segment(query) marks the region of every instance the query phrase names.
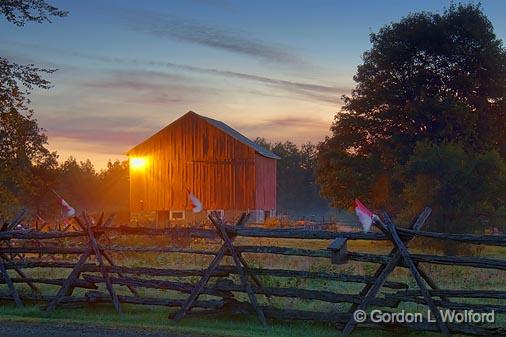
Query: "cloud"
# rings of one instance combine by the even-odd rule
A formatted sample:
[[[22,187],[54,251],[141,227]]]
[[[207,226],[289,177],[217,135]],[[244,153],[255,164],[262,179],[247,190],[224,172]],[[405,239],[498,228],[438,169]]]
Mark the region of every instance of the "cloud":
[[[97,152],[106,153],[115,152],[120,153],[125,152],[125,144],[134,144],[148,135],[152,132],[153,127],[148,126],[142,116],[122,116],[119,119],[114,116],[103,116],[91,115],[85,116],[77,115],[57,116],[45,116],[40,119],[42,125],[48,129],[47,133],[51,142],[57,139],[73,140],[92,148]]]
[[[202,86],[183,76],[175,74],[169,74],[161,72],[137,70],[123,70],[121,71],[110,71],[100,78],[84,81],[80,83],[83,86],[97,89],[110,95],[116,92],[120,94],[122,102],[127,103],[145,103],[161,105],[165,105],[173,103],[195,102],[197,97],[202,97],[218,93],[214,89]]]
[[[294,131],[295,130],[300,130],[304,132],[312,132],[315,130],[326,130],[330,127],[328,121],[320,120],[315,118],[299,117],[283,117],[281,118],[276,118],[260,120],[257,122],[252,123],[234,124],[239,128],[250,134],[257,132],[268,132],[282,129]]]
[[[54,100],[50,97],[36,95],[39,105],[39,119],[41,126],[46,129],[51,142],[70,144],[74,147],[78,144],[86,144],[86,149],[101,153],[123,153],[129,148],[147,137],[162,126],[172,117],[174,112],[180,113],[188,110],[195,104],[218,96],[214,89],[201,86],[185,76],[152,71],[133,71],[111,71],[101,72],[97,78],[75,80],[59,94],[58,106],[54,106]],[[77,96],[67,96],[67,92],[73,93],[78,92]]]
[[[188,19],[184,19],[171,15],[160,15],[152,12],[142,11],[141,13],[122,10],[117,12],[121,17],[125,19],[130,27],[136,31],[163,38],[184,42],[200,45],[226,51],[259,59],[265,61],[281,64],[294,64],[301,65],[306,63],[285,47],[284,47],[251,37],[247,33],[234,29],[219,28],[214,26],[208,25]]]
[[[233,123],[233,127],[246,135],[251,139],[258,137],[263,137],[271,141],[284,141],[289,140],[298,144],[310,142],[317,143],[321,141],[323,137],[329,134],[329,121],[324,120],[317,117],[311,118],[312,117],[284,116],[286,117],[273,118],[241,123],[240,121]]]
[[[328,103],[337,103],[339,96],[350,91],[348,88],[341,88],[320,84],[286,80],[233,71],[223,70],[212,68],[206,68],[169,62],[165,62],[150,60],[133,60],[123,59],[123,64],[128,65],[146,65],[161,68],[177,69],[184,71],[214,76],[233,78],[255,82],[277,88],[289,93],[293,93],[310,99]],[[117,64],[122,61],[116,59],[107,60],[100,56],[99,60]]]
[[[20,45],[47,51],[53,53],[71,56],[74,58],[81,58],[115,66],[134,67],[138,69],[141,67],[150,67],[160,69],[168,69],[207,75],[238,79],[266,85],[270,87],[275,87],[287,93],[295,94],[295,97],[301,97],[326,103],[337,104],[341,95],[349,93],[352,88],[344,87],[339,87],[323,84],[289,80],[221,69],[201,67],[167,61],[163,61],[144,59],[133,59],[117,57],[112,57],[96,55],[60,49],[56,49],[33,45],[25,45],[17,43],[10,43],[10,45]]]

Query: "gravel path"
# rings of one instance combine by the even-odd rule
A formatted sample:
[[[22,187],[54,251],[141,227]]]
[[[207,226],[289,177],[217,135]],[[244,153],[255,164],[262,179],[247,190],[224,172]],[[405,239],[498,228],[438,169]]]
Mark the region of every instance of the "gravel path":
[[[179,334],[172,332],[165,332],[158,330],[154,330],[138,328],[130,328],[122,327],[118,328],[102,327],[95,327],[87,325],[75,324],[64,324],[56,322],[30,322],[0,321],[0,337],[11,337],[15,336],[24,337],[101,337],[180,337],[197,337],[197,336],[185,334]]]

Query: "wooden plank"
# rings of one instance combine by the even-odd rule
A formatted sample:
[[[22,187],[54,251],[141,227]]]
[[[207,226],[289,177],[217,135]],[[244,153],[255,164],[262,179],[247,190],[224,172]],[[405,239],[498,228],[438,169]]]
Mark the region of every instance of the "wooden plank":
[[[132,277],[126,277],[120,278],[111,277],[111,281],[113,284],[124,285],[131,285],[137,287],[144,288],[159,289],[172,290],[184,293],[190,293],[194,288],[194,284],[185,282],[142,278]],[[229,290],[215,287],[204,287],[201,292],[201,294],[216,296],[224,298],[228,298],[232,296],[231,292]],[[83,274],[83,278],[90,283],[105,283],[105,278],[94,275]]]
[[[104,213],[102,212],[100,217],[96,224],[97,229],[101,227],[105,227],[109,226],[112,222],[115,216],[114,214],[113,214],[107,218],[104,223]],[[115,265],[112,259],[106,251],[100,250],[101,254],[110,265],[110,266],[115,267]],[[136,290],[133,286],[129,285],[127,285],[127,287],[132,294],[136,296],[140,296]],[[123,274],[118,272],[119,273],[117,273],[119,277],[123,277]],[[103,269],[104,269],[106,265],[103,265],[99,267]]]
[[[351,313],[357,310],[365,310],[375,297],[385,282],[388,276],[395,268],[398,265],[402,258],[397,246],[394,246],[389,255],[391,257],[388,263],[381,265],[376,271],[373,277],[376,281],[372,284],[368,284],[360,291],[359,295],[363,297],[363,301],[358,305],[352,305],[349,311]],[[431,208],[425,208],[412,225],[412,229],[419,230],[424,225],[431,212]],[[343,335],[349,335],[353,330],[357,323],[353,317],[346,324],[343,330]]]
[[[13,268],[17,274],[22,278],[20,279],[26,280],[27,285],[35,292],[40,293],[40,289],[33,283],[30,281],[29,280],[28,276],[19,268]]]
[[[147,297],[141,297],[123,296],[119,295],[120,303],[126,303],[142,305],[153,305],[171,307],[180,307],[184,300],[172,299],[166,299]],[[60,303],[62,304],[71,303],[111,303],[111,297],[107,294],[95,291],[91,292],[87,292],[84,296],[67,296],[62,299]],[[217,309],[223,307],[225,301],[221,300],[208,300],[204,301],[194,301],[194,307],[210,309]],[[55,296],[38,294],[32,294],[20,294],[21,299],[25,301],[48,302],[54,300]],[[10,294],[0,293],[0,300],[12,300]]]
[[[395,226],[390,220],[388,214],[385,214],[384,216],[386,224],[403,260],[408,266],[417,284],[421,291],[426,302],[434,316],[441,331],[445,336],[450,336],[449,330],[442,317],[425,285],[419,272],[409,254],[406,247],[400,238],[396,230]]]
[[[187,314],[209,280],[211,276],[216,269],[223,258],[227,249],[227,245],[223,245],[217,253],[209,265],[206,271],[202,277],[196,285],[185,302],[181,307],[179,311],[174,315],[173,320],[177,322],[179,321]]]
[[[10,296],[14,299],[17,308],[23,307],[23,304],[15,287],[5,267],[5,266],[4,262],[2,258],[0,258],[0,272],[5,280],[8,286],[10,292]]]
[[[116,267],[112,259],[108,254],[107,252],[102,251],[102,254],[104,258],[108,261],[111,267]],[[135,288],[133,286],[127,285],[127,287],[132,294],[136,296],[139,296],[139,294]],[[124,275],[120,272],[116,272],[116,273],[119,277],[123,277]],[[113,270],[113,268],[104,268],[107,270]]]
[[[506,261],[495,259],[478,257],[458,256],[448,256],[417,254],[411,254],[413,261],[421,263],[426,263],[444,265],[455,265],[485,269],[491,269],[506,270]],[[301,256],[331,258],[331,253],[325,249],[309,249],[269,246],[236,246],[237,251],[242,253],[271,254],[276,254],[292,256]],[[140,247],[110,246],[101,246],[102,251],[119,252],[139,252],[180,253],[206,255],[215,255],[217,251],[180,247]],[[0,247],[0,253],[22,253],[65,254],[82,254],[87,249],[84,247]],[[354,261],[387,264],[391,257],[385,255],[364,253],[349,251],[348,258]],[[401,263],[400,267],[408,267]]]
[[[263,326],[267,326],[267,323],[263,312],[257,301],[256,297],[246,276],[237,253],[230,239],[227,234],[225,227],[223,223],[220,219],[216,217],[216,219],[211,218],[212,221],[221,235],[232,257],[238,271],[241,282],[248,294],[251,303],[255,309],[260,320]]]
[[[18,278],[14,277],[10,279],[14,283],[28,283],[28,282],[44,284],[62,286],[66,279],[56,278],[38,278],[28,277]],[[76,279],[73,287],[79,288],[92,289],[98,289],[93,283],[87,282],[86,280]],[[6,280],[0,278],[0,283],[6,283]]]
[[[429,291],[430,295],[440,297],[444,296],[452,298],[456,297],[461,298],[479,298],[502,299],[506,299],[506,291],[494,290],[470,290],[462,289],[458,290],[452,289],[434,289]],[[421,296],[422,294],[420,290],[404,290],[394,293],[394,294],[410,296]]]
[[[198,297],[202,291],[212,275],[215,271],[228,250],[228,246],[225,244],[223,244],[209,265],[207,269],[204,274],[190,294],[186,301],[179,311],[175,314],[173,319],[177,322],[183,318],[191,309],[193,303]],[[249,216],[243,214],[239,219],[236,225],[242,226],[248,220]],[[213,212],[209,215],[209,219],[214,223]],[[217,230],[217,234],[223,239],[221,231]]]
[[[8,262],[12,259],[6,254],[0,254],[0,261],[2,264],[2,273],[10,289],[11,288],[10,284],[12,284],[9,277],[7,273],[7,269],[4,262]],[[5,232],[6,230],[10,230],[16,227],[22,220],[26,212],[26,209],[22,209],[18,215],[10,225],[2,227],[2,232]],[[13,267],[16,273],[23,278],[27,278],[23,271],[18,267]],[[39,293],[39,290],[33,283],[28,281],[27,283],[32,290]],[[13,293],[13,297],[15,294],[15,301],[17,306],[19,306],[18,302],[19,296],[16,291],[16,294]],[[6,240],[9,247],[10,247],[10,239]],[[15,290],[12,286],[11,293],[13,288]]]
[[[421,212],[415,221],[411,224],[411,228],[415,230],[420,230],[427,220],[430,215],[432,211],[431,209],[427,207]],[[388,263],[386,264],[382,264],[376,271],[372,278],[376,279],[378,283],[378,279],[383,272],[386,267],[387,267]],[[373,287],[374,283],[368,283],[359,293],[360,296],[366,296]],[[395,245],[390,252],[389,255],[390,256],[397,261],[396,265],[400,260],[400,256],[394,257],[398,253],[398,249]],[[358,305],[354,304],[350,308],[348,312],[351,313],[358,309]],[[382,287],[387,280],[383,280],[381,285]],[[412,239],[407,238],[406,242],[408,242]],[[378,288],[376,292],[380,290]],[[385,227],[380,227],[383,229]],[[373,295],[376,296],[376,294]]]
[[[105,264],[100,250],[97,243],[93,232],[91,228],[91,222],[89,218],[85,215],[86,223],[86,228],[88,232],[89,238],[89,242],[94,252],[100,269],[100,273],[101,273],[105,280],[106,287],[113,301],[114,306],[117,312],[121,314],[121,310],[119,300],[112,284],[107,269],[104,268]]]
[[[260,280],[258,278],[254,273],[252,269],[253,268],[250,268],[247,262],[241,254],[238,254],[238,256],[242,265],[243,265],[244,269],[249,276],[250,276],[253,281],[259,288],[263,288],[263,287]],[[268,292],[264,292],[267,298],[271,299],[271,295]],[[237,269],[236,272],[238,272]]]
[[[20,224],[24,217],[27,211],[24,207],[17,215],[15,218],[11,223],[7,225],[6,230],[11,230],[15,228],[18,224]]]
[[[417,268],[421,276],[432,289],[438,290],[439,288],[435,282],[424,270],[419,264],[418,261],[415,265]],[[443,294],[441,294],[440,298],[445,301],[449,301],[448,297]]]
[[[63,297],[68,296],[69,291],[72,292],[75,281],[81,273],[81,269],[88,259],[92,252],[92,248],[90,246],[81,256],[79,260],[76,264],[74,268],[67,278],[55,297],[48,305],[46,309],[48,312],[52,312],[61,301],[62,301]]]
[[[377,233],[347,232],[339,232],[320,230],[286,229],[272,229],[249,227],[242,229],[237,229],[227,226],[227,232],[241,236],[252,237],[289,238],[312,239],[333,239],[337,237],[341,237],[353,240],[386,240],[385,234]],[[496,246],[506,246],[506,235],[487,235],[443,233],[419,231],[403,228],[398,228],[398,232],[402,238],[411,236],[424,237],[442,240],[446,240],[476,244]],[[156,236],[161,235],[188,235],[193,237],[210,238],[217,238],[216,232],[204,229],[182,228],[168,228],[158,229],[147,227],[133,227],[122,225],[108,228],[103,228],[99,231],[114,232],[121,234],[152,235]],[[0,240],[13,239],[48,239],[70,237],[68,238],[87,236],[86,231],[70,232],[60,232],[56,231],[44,232],[33,230],[26,231],[12,231],[0,232]],[[99,235],[96,229],[94,234]]]
[[[27,278],[26,274],[22,271],[22,269],[18,267],[15,267],[13,268],[18,275],[23,278]],[[36,292],[40,292],[40,291],[33,283],[28,281],[29,282],[26,282],[31,289]],[[5,254],[0,254],[0,259],[3,259],[4,262],[9,262],[12,260]],[[7,268],[4,263],[4,268],[8,269]]]
[[[58,232],[60,231],[43,232],[32,230],[28,230],[24,231],[8,231],[0,232],[0,240],[20,239],[29,240],[53,239],[58,238],[68,238],[83,237],[88,235],[84,232]]]
[[[344,282],[369,283],[374,283],[375,278],[366,276],[340,273],[318,272],[296,270],[267,268],[254,268],[250,267],[249,269],[256,275],[266,275],[279,277],[283,277],[313,279],[320,279]],[[407,289],[408,285],[402,282],[386,281],[384,287],[395,289]],[[222,266],[217,270],[224,272],[230,273],[232,274],[237,272],[233,266]]]
[[[373,283],[376,279],[366,276],[340,273],[318,272],[296,270],[267,268],[255,268],[249,267],[253,274],[260,275],[266,275],[280,277],[292,277],[312,279],[321,279],[345,282],[366,283]],[[194,269],[172,269],[162,268],[140,267],[106,266],[109,273],[136,274],[142,274],[154,276],[177,276],[181,277],[190,276],[202,276],[206,270]],[[76,263],[66,262],[38,261],[22,261],[18,262],[10,262],[5,265],[8,270],[14,266],[19,266],[25,268],[74,268]],[[212,276],[219,277],[226,277],[230,274],[238,273],[234,266],[225,265],[218,267]],[[409,286],[403,282],[386,281],[384,287],[395,289],[405,289]],[[99,272],[99,267],[94,264],[86,264],[82,268],[83,272]]]

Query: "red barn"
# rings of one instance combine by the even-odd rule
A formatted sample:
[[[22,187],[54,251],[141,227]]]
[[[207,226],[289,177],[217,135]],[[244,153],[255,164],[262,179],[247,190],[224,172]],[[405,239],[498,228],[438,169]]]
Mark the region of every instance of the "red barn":
[[[273,216],[276,210],[276,161],[279,157],[257,144],[222,122],[195,113],[190,111],[140,144],[128,151],[130,166],[130,208],[133,221],[142,219],[155,221],[160,225],[175,221],[189,222],[203,219],[209,211],[215,210],[221,212],[226,217],[232,217],[244,211],[252,212],[255,221],[262,222],[266,217]],[[193,213],[188,191],[192,192],[203,204],[203,212]]]

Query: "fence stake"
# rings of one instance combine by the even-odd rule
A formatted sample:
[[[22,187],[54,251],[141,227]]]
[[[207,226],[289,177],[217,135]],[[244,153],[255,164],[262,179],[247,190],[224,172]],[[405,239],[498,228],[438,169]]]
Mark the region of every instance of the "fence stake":
[[[359,296],[363,297],[362,302],[358,305],[352,305],[349,312],[352,313],[357,310],[365,310],[370,303],[376,296],[386,280],[387,277],[403,259],[398,245],[393,239],[390,229],[382,223],[378,223],[379,228],[389,237],[392,238],[394,245],[394,247],[390,253],[391,259],[387,264],[382,264],[376,271],[374,275],[375,282],[371,284],[368,284],[360,291]],[[417,231],[420,230],[430,215],[431,209],[427,207],[420,214],[417,219],[412,225],[412,229]],[[350,335],[357,323],[352,316],[346,324],[343,330],[343,335]],[[406,239],[408,243],[413,237]]]
[[[0,258],[0,272],[5,280],[8,286],[11,295],[15,302],[17,307],[23,307],[23,304],[16,289],[13,284],[11,279],[7,272],[4,262],[2,258]]]
[[[243,286],[247,292],[251,303],[255,309],[260,320],[263,326],[266,326],[267,324],[264,313],[259,305],[255,295],[249,282],[245,274],[243,266],[239,257],[230,239],[227,234],[222,220],[220,218],[217,222],[213,221],[226,245],[233,259],[240,278],[241,282]]]
[[[417,284],[421,291],[426,302],[434,316],[441,331],[445,336],[451,336],[447,326],[443,320],[440,313],[435,304],[423,281],[421,276],[404,244],[397,233],[395,225],[391,221],[388,215],[385,212],[384,216],[386,224],[389,230],[395,244],[398,248],[403,260],[408,266]]]
[[[226,230],[225,226],[219,216],[214,212],[209,215],[210,220],[215,226],[219,236],[221,237],[224,242],[220,249],[216,254],[200,280],[195,286],[187,299],[173,318],[176,322],[180,320],[190,311],[193,304],[197,299],[205,286],[227,252],[229,252],[233,259],[242,284],[248,294],[251,303],[257,312],[257,313],[261,322],[265,327],[267,325],[264,313],[263,312],[257,301],[251,286],[246,277],[240,257],[234,247],[232,242],[235,236],[229,237]],[[247,220],[249,216],[243,213],[236,224],[236,227],[242,227]]]

